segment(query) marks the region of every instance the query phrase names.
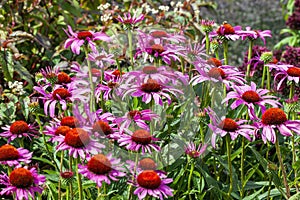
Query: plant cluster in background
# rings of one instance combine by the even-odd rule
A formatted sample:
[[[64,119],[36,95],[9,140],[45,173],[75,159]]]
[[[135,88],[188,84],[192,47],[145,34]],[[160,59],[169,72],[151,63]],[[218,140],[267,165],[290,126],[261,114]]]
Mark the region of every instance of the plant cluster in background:
[[[215,10],[217,5],[208,1],[149,2],[130,1],[122,2],[70,1],[57,0],[53,1],[5,1],[0,3],[0,42],[1,83],[0,94],[0,197],[19,200],[28,199],[98,199],[291,199],[299,197],[299,136],[300,132],[299,83],[300,76],[299,55],[299,24],[300,0],[289,1],[287,5],[286,29],[281,32],[288,35],[272,49],[265,47],[273,33],[269,30],[262,30],[242,24],[234,24],[227,18],[220,25],[200,14],[202,9]],[[248,44],[241,66],[235,66],[231,59],[232,45]]]

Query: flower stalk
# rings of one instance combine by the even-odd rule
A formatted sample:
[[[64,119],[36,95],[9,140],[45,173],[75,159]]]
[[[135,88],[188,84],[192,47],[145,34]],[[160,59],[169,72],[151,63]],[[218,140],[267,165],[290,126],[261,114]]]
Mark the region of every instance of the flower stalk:
[[[226,137],[226,145],[227,153],[228,163],[229,175],[230,181],[228,193],[228,196],[230,199],[231,195],[233,188],[233,179],[232,170],[231,155],[231,146],[230,141],[231,139],[229,134],[227,134]]]
[[[249,83],[251,81],[250,76],[250,71],[251,61],[253,49],[254,41],[253,39],[250,39],[248,50],[248,61],[246,75],[246,79]]]
[[[92,73],[92,69],[91,64],[89,59],[86,59],[87,61],[88,68],[88,72],[90,87],[90,111],[93,112],[95,111],[95,104],[94,91],[95,87],[93,81]],[[84,50],[85,52],[86,58],[88,58],[88,50],[87,46],[84,46]]]

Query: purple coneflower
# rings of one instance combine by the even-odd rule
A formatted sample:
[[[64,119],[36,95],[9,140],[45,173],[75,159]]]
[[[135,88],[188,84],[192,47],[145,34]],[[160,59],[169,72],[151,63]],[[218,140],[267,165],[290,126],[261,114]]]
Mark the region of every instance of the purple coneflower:
[[[136,179],[136,185],[137,189],[134,192],[135,196],[136,194],[140,200],[145,198],[147,195],[152,196],[156,198],[160,198],[162,200],[171,196],[173,196],[172,191],[172,189],[166,185],[170,183],[174,180],[170,178],[168,178],[162,173],[157,173],[156,171],[152,170],[147,170],[140,172]]]
[[[37,136],[38,131],[34,128],[36,128],[36,126],[29,124],[22,120],[17,120],[19,121],[16,121],[9,126],[10,125],[7,125],[4,127],[1,128],[5,131],[1,133],[0,132],[0,136],[8,139],[8,143],[12,141],[17,138],[28,137],[30,140],[32,136],[33,137]]]
[[[185,153],[191,157],[193,158],[197,158],[201,156],[206,150],[207,146],[207,144],[201,145],[203,144],[199,144],[197,148],[194,142],[190,142],[186,147],[185,145]]]
[[[257,30],[251,30],[251,27],[246,27],[246,31],[239,31],[239,33],[241,36],[242,40],[245,40],[247,38],[253,39],[255,40],[259,38],[263,41],[264,45],[266,45],[266,42],[265,37],[272,37],[271,31],[269,30],[263,30],[265,31]]]
[[[116,181],[118,181],[117,177],[122,177],[126,175],[123,171],[125,170],[120,163],[120,159],[114,159],[110,153],[106,156],[102,154],[98,154],[96,155],[95,155],[89,159],[87,165],[78,165],[78,172],[90,180],[94,181],[97,185],[98,187],[102,187],[102,182],[106,182],[107,184],[111,184],[111,180]]]
[[[68,31],[64,30],[68,37],[69,37],[66,41],[64,45],[64,48],[67,48],[71,46],[71,48],[72,52],[78,55],[79,53],[80,55],[80,48],[86,41],[94,52],[95,50],[96,52],[96,47],[93,41],[99,40],[108,41],[110,40],[109,36],[108,36],[104,33],[99,32],[87,31],[82,31],[77,33],[73,32],[72,28],[68,24]]]
[[[0,164],[5,165],[7,165],[11,167],[21,167],[21,162],[25,164],[29,164],[31,162],[31,158],[33,153],[28,151],[27,149],[22,148],[18,148],[18,149],[11,145],[7,144],[6,144],[0,147]]]
[[[57,136],[57,140],[59,143],[56,148],[57,151],[65,150],[69,150],[69,155],[77,159],[78,155],[84,160],[86,156],[87,153],[96,154],[100,151],[101,148],[105,148],[105,146],[96,141],[92,139],[91,138],[88,132],[81,128],[74,128],[67,132],[65,136],[61,135]]]
[[[39,84],[42,81],[46,83],[49,82],[51,84],[58,84],[63,85],[68,84],[72,82],[72,79],[67,73],[63,72],[60,71],[59,68],[52,68],[49,66],[44,69],[41,69],[40,71],[44,78],[44,79],[39,80]]]
[[[138,23],[142,21],[143,20],[145,16],[142,14],[141,13],[138,17],[136,11],[132,17],[130,12],[126,13],[128,14],[124,13],[122,18],[119,14],[119,16],[117,18],[118,21],[126,26],[130,26],[129,27],[133,26]]]
[[[216,147],[216,136],[219,135],[222,137],[227,136],[225,135],[230,134],[232,140],[234,140],[239,136],[237,135],[241,135],[243,136],[250,141],[251,141],[251,137],[250,137],[254,132],[254,127],[244,123],[247,123],[247,120],[241,120],[237,121],[233,119],[229,118],[225,118],[224,116],[220,119],[217,115],[212,109],[208,107],[206,110],[211,120],[211,124],[208,125],[209,127],[212,131],[212,137],[211,141],[214,148]]]
[[[223,24],[219,26],[219,27],[216,31],[212,31],[209,35],[210,38],[219,37],[223,39],[232,40],[234,41],[240,38],[240,36],[238,32],[241,31],[241,26],[234,26],[234,27],[228,23],[224,22]]]
[[[262,129],[261,135],[264,142],[265,144],[268,140],[274,144],[276,141],[276,132],[275,128],[277,128],[282,135],[287,136],[293,136],[292,132],[290,131],[293,131],[298,134],[300,134],[300,120],[288,120],[284,111],[279,108],[268,108],[263,114],[260,122],[256,123],[257,127]]]
[[[152,142],[154,142],[159,140],[159,139],[152,136],[148,131],[141,129],[134,131],[136,132],[131,132],[130,130],[126,129],[125,128],[125,133],[122,134],[122,138],[121,136],[118,140],[118,142],[120,146],[126,146],[126,149],[138,152],[140,149],[143,154],[147,153],[145,152],[152,153],[152,150],[159,151],[160,151],[160,147],[157,145]]]
[[[283,65],[269,65],[267,66],[273,67],[278,71],[275,76],[274,79],[275,81],[280,75],[280,80],[277,85],[277,90],[279,90],[283,82],[287,80],[289,81],[293,81],[297,84],[299,83],[300,77],[300,68],[296,67],[292,65],[287,65],[281,64]]]
[[[214,65],[203,65],[205,66],[196,65],[195,67],[199,73],[199,75],[194,76],[191,80],[190,82],[193,86],[205,81],[220,82],[225,83],[226,87],[230,87],[237,84],[243,85],[245,81],[243,77],[244,77],[244,73],[241,72],[237,70],[234,66],[224,65],[223,65],[219,67],[215,67]]]
[[[140,110],[142,111],[137,110],[133,110],[126,112],[124,116],[118,118],[117,117],[115,121],[119,124],[121,132],[124,128],[128,129],[131,123],[133,122],[139,127],[148,131],[150,130],[148,125],[146,122],[146,121],[150,121],[154,119],[158,119],[159,117],[158,115],[154,113],[149,109],[145,110]]]
[[[255,82],[251,82],[251,86],[247,85],[239,86],[234,86],[235,91],[232,91],[228,93],[226,97],[222,102],[222,103],[227,102],[231,99],[235,99],[235,101],[231,104],[230,108],[235,110],[238,106],[242,105],[246,105],[248,108],[248,113],[251,120],[255,119],[259,119],[258,118],[255,113],[255,107],[253,106],[258,105],[261,109],[263,113],[266,109],[265,104],[273,105],[271,106],[275,107],[281,106],[281,104],[277,101],[277,97],[269,95],[268,96],[269,90],[265,89],[258,89],[257,90]]]
[[[113,59],[114,55],[113,54],[109,54],[104,50],[101,51],[101,53],[97,50],[95,51],[94,51],[88,54],[88,58],[87,59],[94,62],[96,65],[102,69],[105,67],[104,63],[107,63],[111,65],[115,63],[115,60]]]
[[[171,102],[171,96],[168,94],[170,93],[175,96],[177,96],[177,94],[175,93],[183,94],[183,92],[170,86],[168,86],[154,79],[148,79],[145,81],[139,81],[134,84],[129,84],[123,85],[124,91],[126,91],[123,96],[123,99],[126,95],[130,94],[131,96],[138,97],[142,97],[142,101],[148,104],[153,99],[156,104],[163,106],[163,101],[162,97],[166,98],[169,105]]]
[[[43,190],[42,186],[45,182],[46,180],[45,176],[41,175],[39,175],[34,167],[30,169],[28,169],[24,167],[25,168],[17,168],[12,171],[9,176],[3,172],[0,176],[0,184],[4,185],[7,187],[2,189],[0,193],[2,195],[7,194],[5,195],[15,194],[16,200],[28,200],[30,196],[33,199],[35,199],[35,192],[37,192],[41,194]]]

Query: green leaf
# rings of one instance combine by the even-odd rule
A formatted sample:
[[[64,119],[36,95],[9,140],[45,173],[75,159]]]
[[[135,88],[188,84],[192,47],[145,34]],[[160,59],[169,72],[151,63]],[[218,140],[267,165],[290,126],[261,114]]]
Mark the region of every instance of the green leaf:
[[[53,163],[47,159],[42,157],[32,157],[33,160],[35,160],[43,162],[48,164],[54,167],[56,167],[54,163]]]
[[[253,200],[254,199],[263,191],[264,187],[261,188],[261,189],[251,195],[244,198],[242,199],[245,200]]]
[[[20,76],[21,78],[22,76],[22,79],[26,80],[32,87],[33,85],[32,79],[33,77],[29,71],[23,66],[18,62],[16,62],[15,69],[15,70]]]

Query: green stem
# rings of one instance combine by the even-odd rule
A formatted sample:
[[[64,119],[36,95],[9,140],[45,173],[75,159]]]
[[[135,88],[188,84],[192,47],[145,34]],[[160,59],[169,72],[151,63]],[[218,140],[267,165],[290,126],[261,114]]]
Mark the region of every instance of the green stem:
[[[226,137],[226,145],[227,153],[228,163],[229,173],[230,183],[228,193],[229,198],[231,198],[231,194],[233,189],[233,179],[232,170],[231,155],[231,145],[230,143],[231,139],[229,134],[228,134],[224,137]]]
[[[92,69],[91,64],[89,59],[87,59],[88,57],[88,49],[86,45],[85,48],[84,47],[87,62],[88,68],[88,72],[90,87],[90,111],[93,112],[95,111],[95,105],[94,90],[94,86],[92,74]]]
[[[116,64],[118,69],[120,73],[120,77],[122,77],[122,69],[120,63],[118,59],[116,59]]]
[[[71,180],[69,183],[69,188],[71,189],[69,189],[71,200],[73,199],[73,185]],[[71,156],[69,156],[69,170],[73,172],[72,165],[73,167],[73,157]]]
[[[131,62],[132,70],[134,70],[133,54],[133,50],[132,37],[132,33],[130,29],[129,28],[127,33],[128,35],[129,48],[130,62]]]
[[[271,84],[271,77],[269,69],[269,67],[266,67],[267,79],[267,88],[270,92],[271,86],[270,87]]]
[[[244,196],[244,185],[245,187],[244,178],[244,167],[245,151],[245,139],[246,138],[242,137],[242,146],[241,161],[241,188],[240,195],[242,199]]]
[[[136,153],[135,160],[135,164],[133,173],[132,177],[132,181],[134,181],[134,177],[136,173],[136,170],[138,165],[139,153]],[[126,199],[131,200],[132,196],[133,189],[131,183],[129,186],[128,194],[128,198]]]
[[[185,68],[184,63],[185,65],[184,60],[184,58],[182,57],[180,57],[181,69],[181,70],[184,75],[185,71]]]
[[[76,170],[77,180],[78,186],[79,196],[79,200],[83,200],[83,191],[82,184],[81,175],[78,171],[78,165],[80,161],[80,157],[76,158],[78,159],[75,159]]]
[[[190,193],[191,187],[191,182],[194,169],[194,162],[192,159],[191,166],[191,167],[188,179],[188,189],[189,199],[192,200],[193,199]]]
[[[269,182],[268,189],[268,193],[267,200],[271,199],[270,198],[271,189],[272,183],[272,176],[269,176]]]
[[[206,48],[206,54],[209,55],[210,49],[210,43],[209,36],[209,32],[206,32],[205,36],[206,40],[206,44],[205,42]]]
[[[227,65],[228,65],[228,41],[226,40],[225,39],[223,43],[224,57],[224,64]]]
[[[58,189],[58,200],[61,200],[61,184],[62,180],[61,182],[61,176],[59,176]],[[64,155],[64,151],[61,151],[60,166],[59,171],[60,169],[60,174],[62,172],[63,164]]]
[[[254,40],[252,39],[250,39],[248,50],[248,62],[246,74],[246,80],[250,82],[250,69],[251,63],[250,61],[252,57],[252,53],[254,42]]]
[[[293,80],[290,86],[289,99],[291,100],[293,98],[294,94],[295,87],[295,83]]]
[[[264,88],[264,84],[266,71],[266,66],[264,66],[263,69],[263,71],[261,83],[261,88]]]
[[[218,50],[219,49],[215,50],[214,54],[215,52],[215,58],[219,60],[219,54]]]
[[[280,165],[281,171],[282,171],[283,181],[284,185],[286,189],[286,192],[287,198],[290,198],[291,194],[290,196],[290,190],[287,180],[287,176],[285,168],[283,162],[282,158],[281,153],[279,142],[279,139],[277,131],[276,134],[276,140],[275,144],[276,150],[276,154],[277,154]]]

